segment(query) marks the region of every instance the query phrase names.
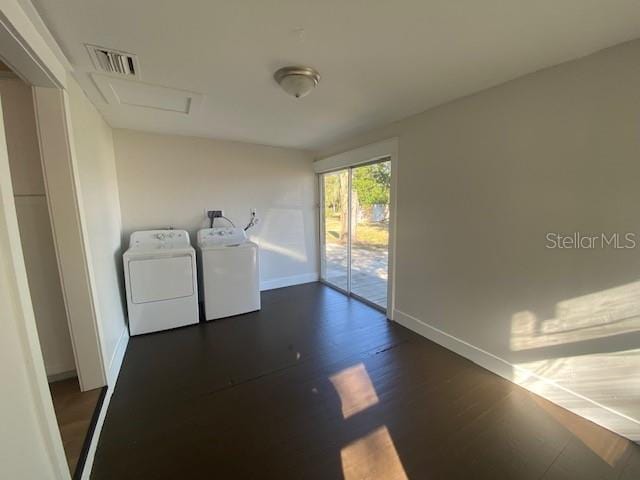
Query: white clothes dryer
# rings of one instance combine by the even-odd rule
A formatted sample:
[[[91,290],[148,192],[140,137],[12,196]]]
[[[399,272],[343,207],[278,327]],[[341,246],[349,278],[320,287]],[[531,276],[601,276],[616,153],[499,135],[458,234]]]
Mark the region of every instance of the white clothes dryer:
[[[198,308],[196,257],[194,248],[190,244],[188,232],[181,230],[150,230],[131,233],[129,249],[124,253],[123,257],[130,335],[136,335],[174,328],[197,323],[199,319]]]

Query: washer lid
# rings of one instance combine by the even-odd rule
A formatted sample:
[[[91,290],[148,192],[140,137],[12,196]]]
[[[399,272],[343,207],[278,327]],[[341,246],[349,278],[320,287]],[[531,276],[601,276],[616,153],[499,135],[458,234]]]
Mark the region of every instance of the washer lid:
[[[243,228],[235,227],[213,227],[213,228],[198,230],[198,244],[201,248],[212,247],[219,247],[239,245],[246,243],[247,239],[246,233]]]
[[[210,244],[201,244],[198,246],[199,250],[203,252],[208,251],[224,251],[233,250],[252,249],[256,249],[259,247],[256,243],[249,241],[239,244],[220,245]]]

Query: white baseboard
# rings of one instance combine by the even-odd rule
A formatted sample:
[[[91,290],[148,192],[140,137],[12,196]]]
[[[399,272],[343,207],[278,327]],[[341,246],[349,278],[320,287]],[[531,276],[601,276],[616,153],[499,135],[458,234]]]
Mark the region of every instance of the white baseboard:
[[[569,389],[564,387],[553,381],[503,359],[399,310],[394,309],[394,320],[398,323],[426,338],[466,358],[490,371],[539,395],[589,420],[623,436],[635,442],[640,442],[640,422]],[[528,381],[517,381],[516,373],[520,379],[525,377]],[[537,388],[542,384],[544,388]]]
[[[276,279],[265,280],[260,282],[260,290],[263,291],[311,282],[318,281],[320,275],[316,272],[310,273],[292,276],[275,278]]]
[[[107,382],[109,386],[115,386],[116,381],[121,368],[129,338],[128,328],[125,326],[118,341],[109,365]]]
[[[72,378],[77,377],[77,373],[75,369],[74,369],[66,371],[62,371],[58,373],[47,375],[47,379],[48,383],[52,383]]]
[[[115,388],[115,384],[107,387],[107,391],[105,395],[97,421],[94,429],[86,459],[84,465],[81,477],[81,480],[90,480],[91,473],[100,436],[100,435],[106,416],[111,397]]]
[[[107,389],[93,433],[84,466],[81,478],[83,480],[89,480],[91,473],[98,443],[112,394],[113,394],[122,365],[129,339],[129,333],[127,327],[125,326],[119,339],[111,359],[108,372]]]

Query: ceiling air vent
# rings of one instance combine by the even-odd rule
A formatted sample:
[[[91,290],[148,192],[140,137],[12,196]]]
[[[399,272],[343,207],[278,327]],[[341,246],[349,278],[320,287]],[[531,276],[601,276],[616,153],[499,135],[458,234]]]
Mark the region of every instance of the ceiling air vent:
[[[130,78],[137,78],[139,75],[139,69],[137,59],[135,55],[121,51],[114,50],[92,45],[86,45],[93,62],[96,69],[102,72],[123,76]]]

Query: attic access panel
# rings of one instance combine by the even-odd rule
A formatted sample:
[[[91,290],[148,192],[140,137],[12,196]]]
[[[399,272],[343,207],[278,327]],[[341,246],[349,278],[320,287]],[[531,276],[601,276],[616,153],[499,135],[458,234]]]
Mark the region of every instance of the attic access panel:
[[[113,105],[121,105],[133,107],[139,107],[183,114],[192,114],[195,106],[199,104],[202,96],[198,93],[153,85],[104,75],[92,74],[93,80],[107,103]]]

